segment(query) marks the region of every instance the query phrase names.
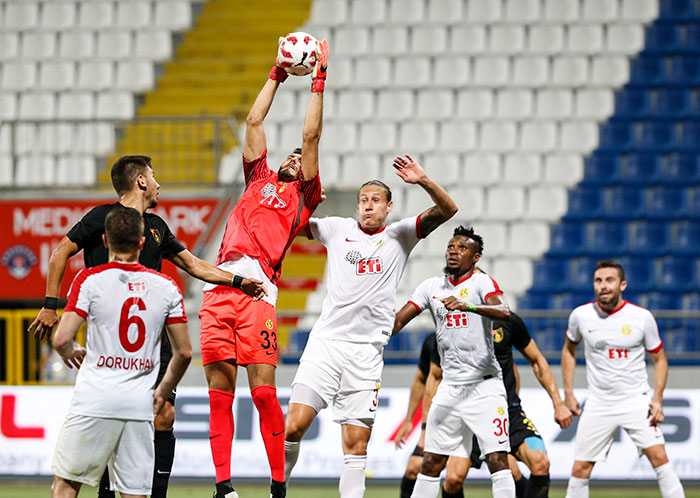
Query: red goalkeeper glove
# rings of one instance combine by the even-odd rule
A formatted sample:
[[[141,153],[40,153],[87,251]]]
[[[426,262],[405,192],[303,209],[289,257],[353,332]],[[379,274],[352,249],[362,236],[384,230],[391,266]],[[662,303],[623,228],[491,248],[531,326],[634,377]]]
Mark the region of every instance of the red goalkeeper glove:
[[[328,54],[329,53],[327,40],[322,40],[321,42],[317,42],[316,57],[316,62],[312,74],[312,80],[311,93],[323,93],[325,86],[325,82],[327,74]]]
[[[278,58],[276,56],[275,63],[270,72],[269,79],[275,80],[281,83],[285,81],[289,75],[279,64]],[[285,39],[285,37],[279,37],[279,44],[280,46]]]

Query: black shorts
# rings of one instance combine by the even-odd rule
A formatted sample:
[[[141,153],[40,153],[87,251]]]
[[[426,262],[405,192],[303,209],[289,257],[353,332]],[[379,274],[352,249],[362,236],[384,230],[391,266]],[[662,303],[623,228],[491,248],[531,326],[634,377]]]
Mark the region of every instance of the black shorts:
[[[156,383],[157,386],[163,378],[167,370],[168,365],[173,355],[171,345],[166,332],[164,330],[162,335],[160,351],[160,365]],[[175,406],[176,392],[174,389],[166,400]]]
[[[416,445],[412,454],[410,455],[413,456],[423,457],[424,455],[423,451],[419,449],[418,445]]]
[[[509,407],[509,441],[511,449],[510,453],[514,455],[520,446],[527,438],[534,437],[542,439],[534,425],[524,412],[521,406]],[[481,451],[476,436],[473,436],[472,447],[472,451],[470,455],[471,463],[471,467],[479,469],[483,462],[480,458]]]

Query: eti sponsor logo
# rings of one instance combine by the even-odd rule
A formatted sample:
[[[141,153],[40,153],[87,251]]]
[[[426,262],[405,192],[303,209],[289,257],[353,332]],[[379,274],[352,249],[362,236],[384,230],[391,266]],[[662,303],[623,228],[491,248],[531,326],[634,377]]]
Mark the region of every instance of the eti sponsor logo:
[[[10,275],[17,280],[21,280],[28,276],[33,268],[37,263],[37,258],[33,251],[28,247],[23,245],[15,245],[6,250],[2,257],[2,263],[7,269]]]
[[[129,282],[127,286],[129,291],[132,292],[146,292],[147,288],[145,282]]]
[[[276,186],[271,183],[267,183],[261,190],[261,194],[263,198],[260,202],[261,205],[265,205],[273,208],[282,209],[287,206],[286,202],[279,197]],[[280,193],[284,191],[284,189],[280,189]]]
[[[356,275],[362,275],[381,274],[383,271],[383,266],[381,258],[377,257],[372,257],[359,260],[356,264]]]
[[[468,313],[464,312],[457,313],[451,313],[445,316],[446,325],[447,329],[458,328],[468,327]]]
[[[613,360],[622,359],[627,359],[629,356],[629,350],[625,348],[608,348],[608,358]]]

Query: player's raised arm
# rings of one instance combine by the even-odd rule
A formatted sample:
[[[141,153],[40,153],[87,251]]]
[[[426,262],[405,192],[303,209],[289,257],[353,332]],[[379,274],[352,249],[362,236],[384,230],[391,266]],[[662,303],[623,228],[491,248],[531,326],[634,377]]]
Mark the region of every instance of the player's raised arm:
[[[171,323],[166,325],[166,329],[173,351],[173,356],[168,365],[165,375],[155,390],[154,395],[154,417],[161,410],[171,392],[178,384],[185,372],[191,360],[192,354],[192,348],[188,331],[187,322],[182,323]]]
[[[66,365],[70,368],[74,367],[79,368],[87,351],[74,340],[76,334],[82,324],[86,320],[77,313],[73,311],[66,311],[52,339],[52,346],[61,357]]]
[[[663,393],[666,386],[668,371],[668,362],[663,348],[655,352],[650,352],[654,367],[654,394],[649,406],[649,421],[650,425],[654,426],[664,421],[663,405]]]
[[[257,301],[267,294],[262,282],[258,280],[249,278],[243,278],[221,269],[215,266],[210,263],[195,256],[189,250],[184,250],[168,258],[171,262],[190,275],[200,280],[217,285],[223,285],[238,288],[248,295],[252,297]]]
[[[572,422],[572,414],[570,410],[563,401],[560,396],[557,384],[546,359],[541,353],[534,340],[530,340],[528,344],[521,352],[530,363],[539,382],[549,395],[553,403],[555,420],[562,428],[566,428],[570,426]]]
[[[312,94],[307,111],[304,123],[302,142],[302,171],[304,179],[309,180],[318,174],[319,169],[318,154],[319,143],[321,135],[323,119],[323,94],[325,87],[328,63],[328,44],[325,39],[317,43],[316,57],[317,61],[312,74],[312,85],[311,90]]]
[[[405,158],[400,156],[395,159],[393,165],[398,175],[405,182],[411,184],[418,184],[429,194],[435,205],[422,213],[420,217],[420,225],[422,236],[425,237],[446,221],[454,216],[458,210],[458,206],[442,187],[432,180],[428,176],[423,169],[410,155],[406,154]]]
[[[489,296],[485,304],[477,305],[473,303],[463,301],[453,296],[441,300],[449,312],[457,310],[479,314],[495,321],[509,321],[511,315],[509,307],[504,296],[500,294]]]
[[[420,313],[418,309],[412,302],[407,303],[396,313],[395,318],[392,336],[396,335],[401,329]]]
[[[567,339],[562,350],[561,365],[565,396],[565,404],[574,415],[580,415],[581,411],[579,407],[579,404],[573,392],[573,382],[576,363],[576,349],[578,344],[572,341],[567,338]]]
[[[80,249],[77,244],[70,240],[68,237],[64,236],[50,257],[46,288],[46,295],[44,305],[35,319],[29,326],[28,331],[41,340],[49,339],[54,328],[58,322],[57,305],[57,301],[60,296],[60,288],[67,264],[69,258],[76,254]]]

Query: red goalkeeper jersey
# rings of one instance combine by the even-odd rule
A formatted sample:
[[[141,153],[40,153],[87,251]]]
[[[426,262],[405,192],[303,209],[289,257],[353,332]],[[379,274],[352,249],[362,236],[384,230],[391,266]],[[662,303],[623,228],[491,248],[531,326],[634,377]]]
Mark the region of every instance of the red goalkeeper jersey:
[[[273,283],[279,278],[282,262],[286,252],[295,237],[308,223],[309,218],[320,202],[321,196],[321,182],[318,174],[309,180],[286,182],[279,181],[277,173],[272,171],[267,165],[267,150],[259,158],[249,162],[243,159],[246,188],[242,196],[228,217],[227,224],[217,260],[217,265],[241,255],[245,255],[257,259],[266,275]]]

